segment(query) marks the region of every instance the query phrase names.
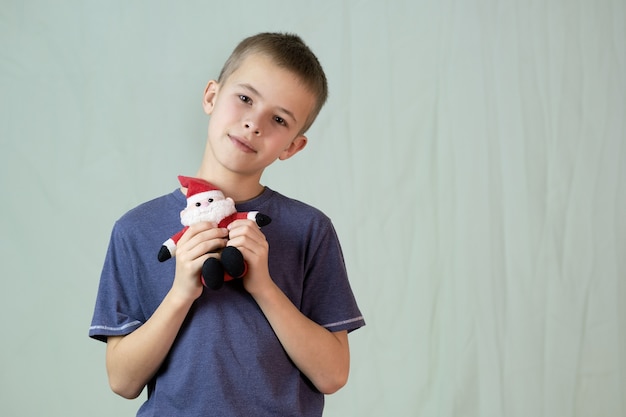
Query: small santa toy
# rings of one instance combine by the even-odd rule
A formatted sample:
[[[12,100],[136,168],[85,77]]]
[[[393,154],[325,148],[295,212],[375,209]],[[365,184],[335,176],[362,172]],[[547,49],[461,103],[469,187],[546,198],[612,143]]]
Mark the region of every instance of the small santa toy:
[[[237,212],[232,198],[225,197],[221,190],[203,179],[183,176],[178,176],[181,185],[187,189],[187,207],[180,212],[181,223],[185,227],[173,236],[163,243],[158,254],[158,261],[163,262],[175,256],[177,242],[191,225],[203,221],[215,222],[221,228],[225,227],[235,220],[240,219],[247,219],[254,220],[259,227],[269,224],[271,219],[267,216],[256,211],[246,212]],[[240,251],[232,246],[227,246],[222,250],[220,259],[212,257],[208,258],[203,265],[201,278],[203,285],[213,289],[219,289],[225,281],[243,277],[247,271],[247,266]]]

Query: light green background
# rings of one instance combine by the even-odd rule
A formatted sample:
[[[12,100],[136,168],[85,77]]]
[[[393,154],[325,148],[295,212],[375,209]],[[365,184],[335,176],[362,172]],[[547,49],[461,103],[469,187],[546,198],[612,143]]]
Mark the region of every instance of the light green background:
[[[134,205],[175,189],[177,174],[194,175],[204,143],[207,119],[200,106],[202,91],[240,38],[265,30],[296,31],[318,55],[328,74],[332,96],[310,133],[309,147],[293,159],[272,165],[263,181],[273,188],[319,207],[332,217],[343,243],[352,284],[369,325],[351,334],[352,370],[348,386],[327,400],[326,417],[369,416],[617,417],[626,415],[626,4],[623,0],[500,1],[496,0],[298,1],[61,1],[1,0],[0,5],[0,190],[2,194],[0,229],[0,416],[132,416],[141,403],[116,397],[108,388],[104,366],[104,345],[87,337],[102,262],[113,221]]]

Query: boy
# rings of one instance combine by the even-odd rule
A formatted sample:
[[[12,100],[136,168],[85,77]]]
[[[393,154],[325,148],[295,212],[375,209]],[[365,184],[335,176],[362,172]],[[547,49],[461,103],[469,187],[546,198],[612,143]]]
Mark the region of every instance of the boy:
[[[252,220],[237,220],[224,229],[206,222],[191,226],[177,242],[175,261],[159,263],[156,254],[163,241],[181,228],[179,213],[185,206],[186,189],[180,189],[132,209],[115,223],[102,274],[89,336],[107,342],[106,363],[111,390],[124,397],[136,398],[147,385],[148,397],[137,416],[321,416],[325,395],[339,390],[347,381],[350,360],[347,333],[365,324],[349,286],[340,246],[330,220],[316,209],[282,195],[260,184],[262,172],[276,159],[285,160],[300,152],[308,142],[305,135],[327,98],[327,80],[316,57],[297,35],[264,33],[243,40],[228,59],[217,81],[210,80],[204,92],[203,108],[210,117],[205,153],[196,176],[213,184],[236,201],[238,211],[257,210],[270,216],[272,222],[261,230]],[[249,268],[244,278],[226,283],[220,290],[204,290],[199,276],[203,262],[227,245],[240,249]]]

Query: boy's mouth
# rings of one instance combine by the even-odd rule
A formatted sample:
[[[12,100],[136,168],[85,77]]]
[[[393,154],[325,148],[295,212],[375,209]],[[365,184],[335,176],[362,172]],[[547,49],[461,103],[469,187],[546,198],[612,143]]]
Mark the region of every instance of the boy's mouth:
[[[257,152],[250,144],[245,138],[237,136],[231,135],[230,134],[228,135],[231,141],[237,148],[246,153],[255,153]]]

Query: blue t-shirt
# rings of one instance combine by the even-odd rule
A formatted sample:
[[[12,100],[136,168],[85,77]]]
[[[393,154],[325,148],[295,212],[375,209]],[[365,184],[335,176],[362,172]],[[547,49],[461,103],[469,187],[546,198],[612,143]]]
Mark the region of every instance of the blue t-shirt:
[[[254,299],[246,292],[240,280],[233,280],[216,291],[206,289],[193,304],[168,355],[155,376],[148,384],[148,398],[138,412],[137,416],[300,416],[321,416],[325,398],[292,363]],[[257,210],[271,217],[272,222],[262,229],[269,244],[269,269],[271,277],[297,308],[310,319],[331,331],[354,330],[365,324],[349,284],[341,248],[330,219],[317,209],[266,188],[260,196],[237,206],[238,211]],[[115,223],[104,264],[89,336],[104,341],[110,336],[129,334],[147,321],[157,308],[171,287],[174,278],[175,260],[158,262],[157,254],[163,242],[181,229],[180,212],[186,205],[185,195],[178,190],[143,204],[128,212]]]

